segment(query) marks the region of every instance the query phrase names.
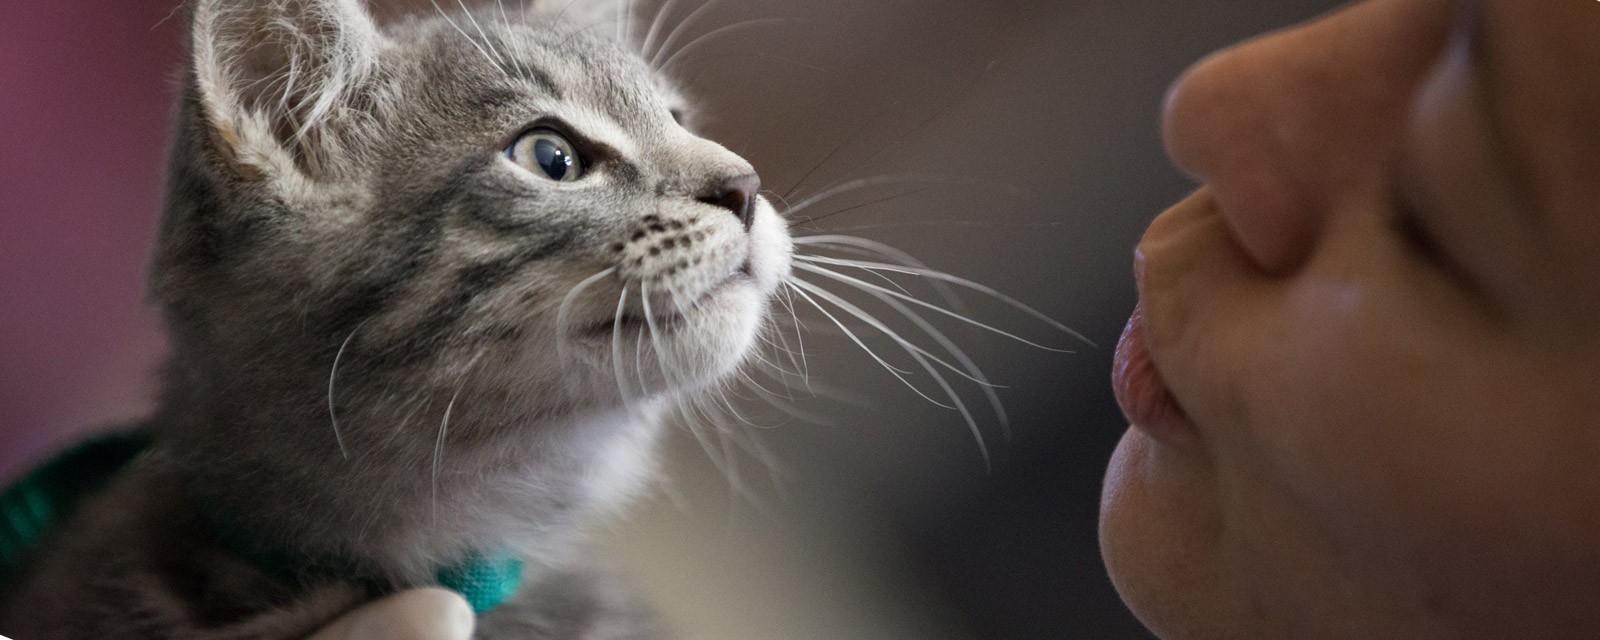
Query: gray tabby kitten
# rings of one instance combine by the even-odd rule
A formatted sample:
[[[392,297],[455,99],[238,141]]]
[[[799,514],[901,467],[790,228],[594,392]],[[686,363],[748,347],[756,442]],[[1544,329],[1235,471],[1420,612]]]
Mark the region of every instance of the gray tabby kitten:
[[[508,552],[524,563],[522,588],[479,620],[479,638],[655,638],[648,617],[578,550],[584,527],[624,505],[651,477],[653,448],[668,405],[720,381],[741,366],[767,319],[771,296],[790,275],[793,243],[748,162],[676,122],[681,104],[645,62],[570,18],[562,0],[524,12],[442,13],[380,26],[357,0],[199,0],[193,5],[192,65],[185,77],[172,151],[168,200],[153,261],[149,296],[163,309],[173,345],[160,407],[146,424],[154,445],[78,513],[0,606],[0,629],[20,640],[111,638],[261,639],[305,637],[343,612],[390,592],[432,583],[439,569],[481,553]],[[240,536],[288,554],[299,566],[340,568],[287,580],[236,552]]]

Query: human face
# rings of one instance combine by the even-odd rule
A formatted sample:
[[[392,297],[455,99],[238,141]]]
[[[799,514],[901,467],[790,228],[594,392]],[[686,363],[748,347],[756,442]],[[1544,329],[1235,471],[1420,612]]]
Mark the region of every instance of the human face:
[[[1153,221],[1136,251],[1141,300],[1118,351],[1116,391],[1132,423],[1106,475],[1101,528],[1103,555],[1118,589],[1135,613],[1162,638],[1492,638],[1593,637],[1600,627],[1600,325],[1600,175],[1591,163],[1600,131],[1591,116],[1560,119],[1564,87],[1592,85],[1600,68],[1517,67],[1528,42],[1500,29],[1502,17],[1542,6],[1426,0],[1372,0],[1217,54],[1196,65],[1171,89],[1164,124],[1170,156],[1204,186]],[[1532,85],[1565,74],[1568,84]],[[1559,46],[1595,47],[1579,37]]]

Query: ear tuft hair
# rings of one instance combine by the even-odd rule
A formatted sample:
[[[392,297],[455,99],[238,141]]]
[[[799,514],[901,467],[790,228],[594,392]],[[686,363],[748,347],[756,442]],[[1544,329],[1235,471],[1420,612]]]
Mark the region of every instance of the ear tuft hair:
[[[350,121],[361,119],[364,105],[370,108],[369,82],[376,69],[385,40],[359,0],[199,0],[194,10],[192,38],[195,89],[216,150],[246,178],[253,179],[295,171],[314,176],[333,170],[337,160],[355,141]]]

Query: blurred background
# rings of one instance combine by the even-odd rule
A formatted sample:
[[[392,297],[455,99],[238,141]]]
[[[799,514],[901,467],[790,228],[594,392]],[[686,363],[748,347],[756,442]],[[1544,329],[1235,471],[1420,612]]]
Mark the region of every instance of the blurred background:
[[[1079,331],[1097,346],[1084,345],[1009,307],[966,295],[972,317],[1074,354],[1053,353],[940,321],[992,379],[1010,416],[1009,434],[986,406],[980,387],[950,376],[974,414],[988,457],[959,413],[932,404],[903,385],[815,312],[802,316],[812,394],[803,389],[793,402],[809,421],[750,406],[718,433],[678,429],[668,447],[668,487],[601,536],[607,555],[636,579],[685,638],[1147,638],[1116,598],[1099,562],[1095,524],[1101,474],[1124,425],[1107,385],[1113,348],[1134,299],[1129,253],[1147,221],[1194,186],[1165,163],[1157,118],[1165,88],[1187,65],[1219,46],[1314,16],[1337,4],[1324,0],[1258,0],[1229,2],[957,0],[677,0],[668,6],[654,45],[669,41],[670,71],[701,106],[700,129],[756,164],[768,189],[794,203],[853,180],[889,176],[801,211],[797,234],[846,233],[890,243],[945,271],[994,286]],[[140,305],[144,259],[160,204],[169,105],[181,67],[184,12],[174,0],[12,2],[0,27],[0,415],[0,479],[107,422],[138,417],[149,405],[163,345],[154,312]],[[851,324],[896,367],[916,368],[896,345]],[[643,42],[662,2],[640,0],[631,37]],[[921,371],[908,378],[938,399],[940,392]],[[891,323],[909,338],[919,333],[904,321]]]

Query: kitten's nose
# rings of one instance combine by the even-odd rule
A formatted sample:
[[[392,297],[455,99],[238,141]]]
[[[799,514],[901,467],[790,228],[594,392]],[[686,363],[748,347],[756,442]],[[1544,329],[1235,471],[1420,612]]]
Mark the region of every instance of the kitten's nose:
[[[752,227],[756,195],[760,188],[760,180],[758,175],[753,172],[739,175],[726,177],[714,182],[696,199],[701,202],[730,210],[738,217],[747,231]]]

